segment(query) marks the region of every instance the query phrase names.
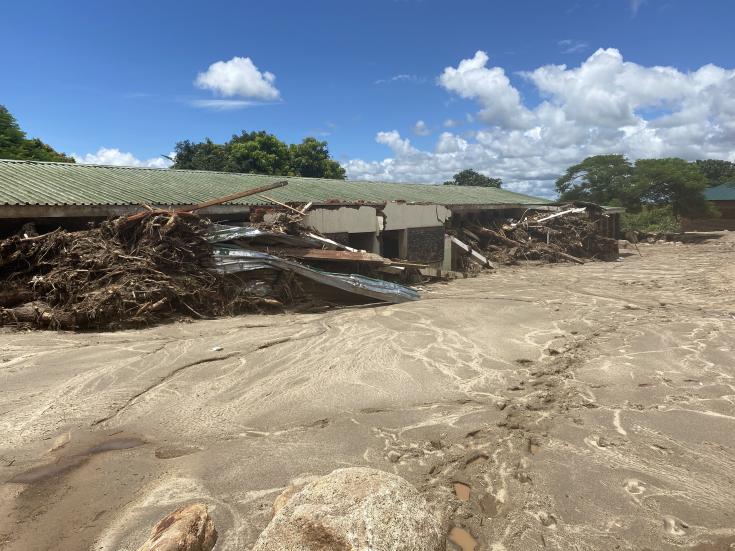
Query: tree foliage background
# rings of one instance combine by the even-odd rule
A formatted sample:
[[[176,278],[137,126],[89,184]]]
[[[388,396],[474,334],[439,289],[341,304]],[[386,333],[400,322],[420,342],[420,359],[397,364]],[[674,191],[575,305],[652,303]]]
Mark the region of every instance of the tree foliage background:
[[[492,178],[484,175],[472,169],[466,169],[455,174],[452,180],[446,181],[445,180],[444,185],[472,186],[479,187],[489,187],[500,188],[502,185],[502,180],[498,178]]]
[[[698,160],[694,163],[700,171],[707,179],[710,186],[716,186],[725,183],[735,183],[735,163],[722,160],[708,159],[706,160]]]
[[[688,162],[680,158],[640,159],[632,163],[624,155],[599,155],[590,157],[571,167],[556,181],[556,188],[562,200],[582,200],[610,206],[622,206],[631,212],[639,212],[643,209],[667,206],[675,218],[683,216],[703,216],[715,214],[713,208],[705,199],[704,193],[708,186],[716,184],[720,178],[726,178],[731,163],[724,161],[702,161]]]
[[[4,159],[27,160],[62,162],[73,163],[75,159],[57,151],[37,138],[28,139],[13,116],[4,105],[0,105],[0,158]]]
[[[344,168],[336,161],[331,158],[326,142],[310,137],[305,138],[301,143],[288,145],[275,136],[264,131],[250,132],[243,131],[223,144],[217,144],[208,139],[202,142],[196,143],[187,140],[178,142],[175,148],[175,161],[172,168],[292,176],[314,177],[344,179],[346,174]]]

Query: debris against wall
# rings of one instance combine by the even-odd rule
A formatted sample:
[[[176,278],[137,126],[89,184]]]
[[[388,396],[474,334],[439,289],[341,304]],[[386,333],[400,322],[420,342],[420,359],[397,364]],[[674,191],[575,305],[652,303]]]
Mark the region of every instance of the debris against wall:
[[[16,236],[0,241],[0,324],[57,329],[109,329],[150,324],[181,316],[203,318],[251,311],[280,309],[299,300],[311,302],[314,297],[304,296],[299,277],[316,281],[320,286],[337,288],[353,299],[392,302],[419,299],[417,292],[399,284],[364,276],[364,271],[392,264],[378,255],[352,250],[302,228],[292,214],[281,214],[274,224],[245,227],[218,226],[194,214],[183,212],[151,211],[109,221],[94,229],[75,232],[60,230],[37,236]],[[230,243],[229,251],[222,253],[218,243]],[[341,273],[329,273],[326,269],[336,267]],[[321,269],[310,268],[306,264],[314,264]]]

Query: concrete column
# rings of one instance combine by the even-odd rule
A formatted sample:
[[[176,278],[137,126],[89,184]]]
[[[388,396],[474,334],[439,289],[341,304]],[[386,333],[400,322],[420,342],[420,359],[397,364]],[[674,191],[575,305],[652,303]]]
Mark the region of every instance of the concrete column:
[[[408,229],[404,229],[399,231],[398,236],[398,240],[399,258],[404,259],[408,259]]]
[[[452,245],[451,238],[447,235],[445,235],[444,238],[443,258],[442,265],[442,270],[447,271],[452,271]]]
[[[372,244],[372,248],[371,252],[378,254],[380,254],[380,248],[379,233],[377,232],[373,235]]]

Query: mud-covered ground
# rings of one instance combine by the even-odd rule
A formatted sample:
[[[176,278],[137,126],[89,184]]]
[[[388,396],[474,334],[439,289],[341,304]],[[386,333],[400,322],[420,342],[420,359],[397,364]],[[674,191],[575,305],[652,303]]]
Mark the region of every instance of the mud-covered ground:
[[[195,500],[209,503],[220,537],[216,550],[248,550],[270,518],[273,499],[291,480],[351,465],[367,465],[404,475],[450,516],[447,528],[462,527],[477,540],[478,550],[587,549],[731,549],[735,532],[735,233],[700,244],[649,244],[620,262],[514,268],[429,288],[420,302],[385,307],[347,309],[316,315],[248,316],[105,334],[2,332],[0,343],[0,548],[11,550],[135,550],[156,520],[179,505]]]

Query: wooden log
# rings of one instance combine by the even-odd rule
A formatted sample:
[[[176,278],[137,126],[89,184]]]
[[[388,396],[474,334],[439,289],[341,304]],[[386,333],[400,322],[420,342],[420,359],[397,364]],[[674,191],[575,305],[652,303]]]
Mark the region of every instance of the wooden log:
[[[570,254],[547,247],[543,246],[539,246],[538,249],[548,253],[578,264],[585,264],[584,261]]]
[[[29,302],[33,299],[33,293],[30,289],[20,288],[13,288],[9,289],[0,289],[0,307],[4,307],[6,308]]]
[[[258,195],[264,199],[280,206],[290,210],[296,213],[297,214],[301,215],[305,214],[301,211],[284,203],[278,201],[263,194]]]
[[[52,328],[73,329],[77,327],[77,321],[74,314],[69,312],[54,312],[48,304],[39,301],[35,301],[11,308],[0,310],[0,324],[30,324],[37,327],[44,327],[51,326]]]
[[[522,247],[525,245],[518,241],[508,238],[500,233],[490,229],[482,227],[473,227],[474,231],[481,234],[495,239],[511,247]]]
[[[535,220],[534,223],[542,223],[549,220],[569,214],[585,212],[587,210],[586,207],[580,207],[578,208],[572,208],[567,210],[561,211],[551,215]]]
[[[453,244],[462,250],[469,254],[470,259],[476,263],[483,267],[495,268],[495,266],[485,257],[478,252],[473,249],[468,245],[453,236],[450,237]]]
[[[216,199],[211,200],[188,207],[177,209],[177,212],[191,212],[239,199],[249,196],[259,194],[266,191],[286,186],[288,182],[284,180],[256,188],[236,193]]]
[[[193,205],[180,208],[172,212],[182,214],[189,213],[206,208],[242,198],[285,186],[289,183],[284,180],[256,188],[232,194]],[[170,214],[170,211],[161,210],[161,211],[150,210],[150,207],[144,206],[148,209],[128,216],[124,219],[124,223],[130,223],[141,219],[148,215],[158,212]]]

